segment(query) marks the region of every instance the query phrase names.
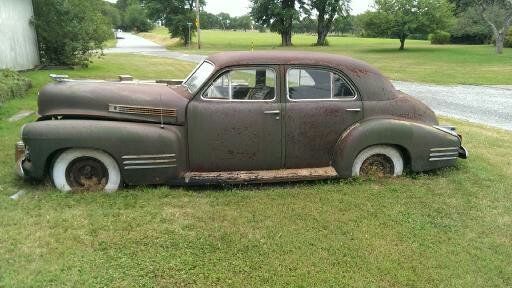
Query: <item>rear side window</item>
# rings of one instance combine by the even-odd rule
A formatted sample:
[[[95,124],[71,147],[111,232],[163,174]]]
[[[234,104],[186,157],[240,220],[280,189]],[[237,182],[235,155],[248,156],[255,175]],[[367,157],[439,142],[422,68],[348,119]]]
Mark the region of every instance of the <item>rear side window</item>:
[[[352,99],[356,95],[353,89],[342,76],[327,70],[310,68],[311,69],[300,69],[294,68],[288,70],[287,77],[288,93],[290,100],[319,100]]]

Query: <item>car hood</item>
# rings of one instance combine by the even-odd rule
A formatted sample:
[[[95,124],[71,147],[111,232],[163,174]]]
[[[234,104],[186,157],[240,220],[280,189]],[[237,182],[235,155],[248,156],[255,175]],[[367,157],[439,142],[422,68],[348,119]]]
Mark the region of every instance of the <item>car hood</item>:
[[[103,118],[119,120],[153,122],[180,125],[185,123],[185,109],[189,99],[188,91],[181,86],[169,86],[164,84],[137,82],[75,81],[64,81],[50,84],[46,86],[40,91],[38,101],[38,113],[44,119],[61,116],[67,118],[71,117],[82,118]]]

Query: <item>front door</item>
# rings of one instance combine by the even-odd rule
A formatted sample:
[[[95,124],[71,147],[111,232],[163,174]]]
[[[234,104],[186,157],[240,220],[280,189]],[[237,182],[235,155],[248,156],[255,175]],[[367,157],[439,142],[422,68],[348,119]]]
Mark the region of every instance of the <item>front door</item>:
[[[268,170],[282,168],[281,139],[281,108],[277,77],[277,67],[241,67],[226,70],[219,74],[207,89],[203,91],[190,102],[187,112],[189,157],[190,171],[197,172]]]

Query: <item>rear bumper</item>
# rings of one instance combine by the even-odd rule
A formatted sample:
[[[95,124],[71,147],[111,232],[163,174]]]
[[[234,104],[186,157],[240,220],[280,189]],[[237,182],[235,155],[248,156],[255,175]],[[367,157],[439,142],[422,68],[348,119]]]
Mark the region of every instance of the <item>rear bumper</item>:
[[[462,147],[462,135],[458,134],[455,127],[453,126],[442,125],[440,126],[434,126],[435,128],[445,132],[459,139],[460,145],[457,149],[457,153],[451,153],[453,154],[457,154],[459,158],[463,159],[467,159],[469,155],[468,151],[467,150],[463,145]],[[452,148],[448,148],[447,150],[455,151],[454,150],[456,149]]]

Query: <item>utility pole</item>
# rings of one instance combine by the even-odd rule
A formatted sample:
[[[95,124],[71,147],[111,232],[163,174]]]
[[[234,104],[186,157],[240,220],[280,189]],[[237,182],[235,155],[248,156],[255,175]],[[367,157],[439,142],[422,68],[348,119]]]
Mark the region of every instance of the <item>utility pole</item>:
[[[200,23],[200,11],[199,0],[196,0],[196,17],[197,35],[197,41],[198,49],[201,49],[201,43],[200,36],[201,32]]]

